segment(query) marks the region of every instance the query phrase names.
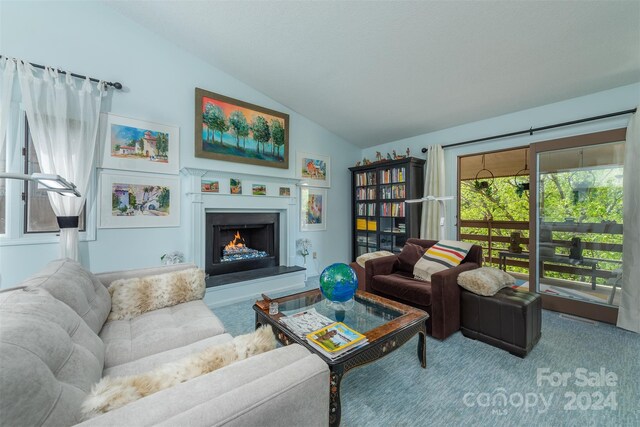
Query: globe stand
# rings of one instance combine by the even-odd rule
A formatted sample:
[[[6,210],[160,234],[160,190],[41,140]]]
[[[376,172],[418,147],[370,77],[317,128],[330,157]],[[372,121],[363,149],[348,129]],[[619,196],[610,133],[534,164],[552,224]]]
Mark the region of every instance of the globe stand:
[[[352,298],[346,301],[342,302],[340,302],[332,301],[328,299],[325,300],[328,307],[331,309],[335,310],[337,312],[344,312],[353,308],[355,304],[355,300]]]

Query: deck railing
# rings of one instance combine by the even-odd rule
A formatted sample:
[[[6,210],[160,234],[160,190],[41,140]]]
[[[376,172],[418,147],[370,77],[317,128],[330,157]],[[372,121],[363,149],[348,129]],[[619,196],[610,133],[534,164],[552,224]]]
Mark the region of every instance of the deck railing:
[[[528,252],[529,237],[529,221],[521,221],[466,220],[461,220],[459,224],[459,239],[482,246],[485,265],[498,266],[500,261],[499,252],[504,251],[509,251],[510,237],[511,233],[517,231],[521,233],[521,246],[524,252]],[[582,244],[584,257],[597,263],[595,271],[588,267],[549,262],[544,262],[544,271],[566,274],[573,276],[580,276],[584,282],[590,282],[593,275],[598,278],[598,283],[604,283],[611,275],[611,271],[621,266],[623,244],[597,241],[587,241],[583,239]],[[553,238],[552,242],[556,247],[556,253],[563,254],[568,254],[571,245],[570,236],[577,234],[582,235],[588,233],[598,241],[602,234],[613,235],[622,235],[622,224],[591,224],[553,223],[548,224],[554,232],[554,238],[556,234],[564,235],[564,239]],[[528,260],[508,258],[504,260],[508,271],[528,274],[529,264]],[[616,237],[608,240],[621,240]]]

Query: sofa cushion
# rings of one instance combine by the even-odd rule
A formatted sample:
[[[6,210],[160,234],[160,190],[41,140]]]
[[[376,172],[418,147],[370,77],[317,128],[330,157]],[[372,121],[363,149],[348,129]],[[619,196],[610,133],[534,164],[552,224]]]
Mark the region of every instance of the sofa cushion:
[[[401,301],[410,303],[412,305],[417,305],[426,307],[431,305],[431,283],[417,280],[406,273],[395,273],[388,275],[377,275],[372,278],[372,287],[375,291]]]
[[[108,321],[101,330],[99,335],[105,343],[105,368],[136,360],[156,353],[190,344],[202,339],[224,333],[224,326],[205,304],[202,300],[197,300],[149,312],[129,320],[118,320]]]
[[[515,284],[515,279],[507,273],[499,269],[488,267],[483,267],[463,272],[457,277],[457,282],[460,286],[473,293],[484,296],[493,296],[501,289]]]
[[[119,408],[150,395],[222,368],[231,364],[275,349],[277,343],[271,326],[263,325],[252,332],[235,337],[232,341],[214,345],[195,353],[186,356],[178,360],[162,364],[149,371],[140,374],[122,377],[105,377],[94,387],[83,404],[82,410],[86,417],[93,417]]]
[[[175,361],[194,353],[201,351],[211,346],[222,344],[230,341],[234,338],[228,333],[224,333],[212,337],[197,341],[191,344],[158,353],[129,362],[108,368],[103,371],[103,377],[109,376],[116,377],[135,375],[149,371],[162,364]]]
[[[87,324],[96,334],[100,331],[111,309],[111,298],[107,290],[97,277],[86,270],[78,263],[70,259],[59,259],[51,262],[42,270],[24,281],[20,286],[26,286],[30,289],[41,288],[45,289],[55,298],[63,302],[73,309]]]
[[[44,289],[20,289],[0,293],[0,388],[2,395],[0,402],[0,412],[4,421],[14,425],[73,425],[80,421],[80,406],[93,384],[101,378],[103,366],[104,346],[101,340],[71,308],[54,298]]]
[[[403,248],[401,252],[398,256],[398,269],[405,272],[412,273],[415,265],[418,260],[423,256],[425,252],[425,248],[419,245],[411,243],[406,243]]]

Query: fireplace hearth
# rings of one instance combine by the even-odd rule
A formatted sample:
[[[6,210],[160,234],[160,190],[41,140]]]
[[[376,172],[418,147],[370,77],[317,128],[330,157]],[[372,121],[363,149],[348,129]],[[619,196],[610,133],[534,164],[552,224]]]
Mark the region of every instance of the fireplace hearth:
[[[211,276],[252,270],[264,268],[275,267],[279,265],[279,213],[241,213],[225,212],[223,213],[206,213],[206,237],[205,242],[206,248],[205,271]]]

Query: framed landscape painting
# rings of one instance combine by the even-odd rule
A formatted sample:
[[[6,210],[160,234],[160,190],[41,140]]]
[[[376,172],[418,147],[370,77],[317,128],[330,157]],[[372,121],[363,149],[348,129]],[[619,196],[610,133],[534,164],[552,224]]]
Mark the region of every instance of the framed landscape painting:
[[[100,193],[100,228],[107,228],[172,227],[180,225],[180,177],[162,177],[155,175],[109,173],[103,172],[101,176]]]
[[[221,95],[196,88],[195,97],[195,156],[198,157],[286,169],[289,167],[289,115]]]
[[[240,179],[230,178],[230,194],[236,194],[234,195],[242,194],[242,182]]]
[[[252,184],[252,195],[257,196],[265,196],[267,193],[267,189],[266,185],[262,184]]]
[[[217,180],[212,180],[202,179],[201,182],[201,192],[215,193],[219,193],[219,181]]]
[[[311,186],[320,187],[330,187],[330,158],[331,157],[303,152],[296,152],[296,176]]]
[[[301,231],[321,231],[326,230],[327,202],[327,189],[303,187],[301,189]]]
[[[110,169],[132,170],[144,172],[178,174],[179,170],[179,129],[175,127],[103,113],[101,117],[101,134],[103,143],[101,168]]]

